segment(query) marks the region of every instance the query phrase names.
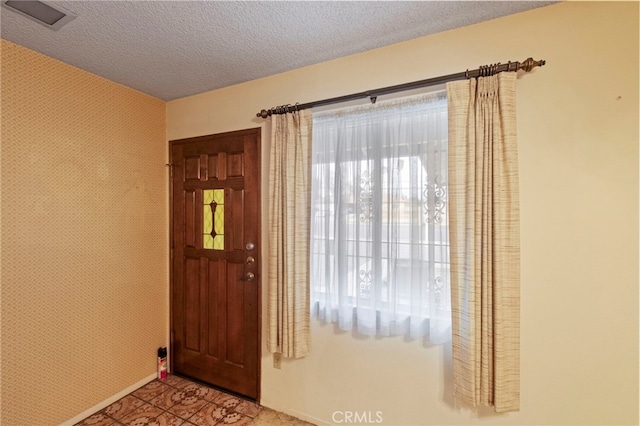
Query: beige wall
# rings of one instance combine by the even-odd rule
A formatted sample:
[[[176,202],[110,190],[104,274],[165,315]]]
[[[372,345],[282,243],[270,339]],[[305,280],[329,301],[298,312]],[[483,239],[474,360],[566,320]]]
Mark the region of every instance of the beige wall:
[[[330,422],[334,410],[382,411],[385,424],[499,424],[522,425],[565,424],[638,424],[638,3],[563,3],[419,39],[223,89],[167,103],[167,135],[169,140],[266,125],[254,115],[260,109],[280,104],[311,101],[459,71],[489,63],[531,57],[548,60],[548,65],[518,80],[518,127],[520,154],[522,225],[522,363],[521,412],[495,416],[490,410],[471,411],[455,405],[451,399],[450,347],[424,346],[420,341],[406,342],[403,338],[365,339],[313,322],[311,355],[305,359],[283,363],[281,371],[273,368],[271,357],[263,349],[262,392],[263,404],[321,422]],[[264,192],[269,188],[263,175]],[[265,140],[263,161],[268,147]]]
[[[143,94],[2,40],[2,329],[2,412],[0,422],[4,425],[54,425],[67,420],[155,373],[155,349],[167,343],[168,313],[167,198],[165,102]]]

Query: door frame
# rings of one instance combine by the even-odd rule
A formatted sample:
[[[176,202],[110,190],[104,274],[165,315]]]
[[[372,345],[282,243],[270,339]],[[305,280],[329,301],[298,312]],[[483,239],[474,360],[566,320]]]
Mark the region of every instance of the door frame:
[[[173,265],[174,259],[174,231],[173,199],[174,183],[173,185],[174,166],[171,162],[172,156],[172,146],[179,143],[196,142],[220,138],[235,137],[255,134],[257,141],[256,151],[257,161],[257,172],[256,176],[258,192],[257,209],[258,213],[257,228],[257,244],[258,264],[261,265],[257,274],[257,315],[258,319],[257,346],[257,392],[256,401],[259,405],[261,398],[261,375],[262,353],[262,283],[263,271],[262,226],[263,217],[262,198],[263,187],[262,176],[262,127],[245,129],[185,138],[169,140],[167,145],[168,149],[168,162],[166,166],[170,168],[168,176],[169,182],[169,285],[169,332],[168,371],[173,373],[173,351],[174,347],[173,314],[174,269]],[[223,389],[226,393],[234,393],[228,390]]]

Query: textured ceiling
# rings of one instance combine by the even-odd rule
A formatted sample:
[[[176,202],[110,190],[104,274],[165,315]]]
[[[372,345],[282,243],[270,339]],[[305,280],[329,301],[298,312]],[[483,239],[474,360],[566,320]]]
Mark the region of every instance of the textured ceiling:
[[[53,31],[6,9],[0,8],[2,38],[164,100],[170,100],[259,78],[320,62],[546,5],[554,2],[507,1],[461,2],[409,1],[299,1],[293,2],[275,1],[50,1],[78,15],[76,19],[58,31]]]

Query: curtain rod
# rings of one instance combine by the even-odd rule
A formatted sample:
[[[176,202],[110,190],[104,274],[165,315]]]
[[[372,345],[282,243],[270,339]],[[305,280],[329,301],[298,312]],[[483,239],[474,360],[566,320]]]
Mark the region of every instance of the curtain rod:
[[[333,104],[364,98],[370,98],[371,102],[375,103],[378,96],[414,89],[436,85],[452,81],[490,76],[505,71],[515,71],[522,70],[529,73],[535,67],[545,65],[546,60],[535,61],[531,57],[522,62],[512,62],[510,61],[506,64],[498,64],[480,66],[478,69],[465,71],[457,73],[381,88],[328,99],[293,105],[289,104],[273,107],[267,110],[264,109],[257,113],[256,117],[266,118],[274,114],[285,114],[293,111]]]

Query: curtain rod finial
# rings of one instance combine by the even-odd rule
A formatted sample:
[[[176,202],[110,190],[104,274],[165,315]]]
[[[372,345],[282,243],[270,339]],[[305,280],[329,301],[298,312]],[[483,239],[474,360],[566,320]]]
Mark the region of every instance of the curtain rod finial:
[[[270,111],[268,111],[264,109],[263,109],[258,113],[257,112],[256,117],[260,117],[264,119],[271,115]]]
[[[546,61],[544,60],[537,61],[533,60],[534,59],[530,57],[523,62],[521,63],[519,68],[525,71],[525,72],[529,72],[534,68],[538,66],[542,66],[545,65]]]

